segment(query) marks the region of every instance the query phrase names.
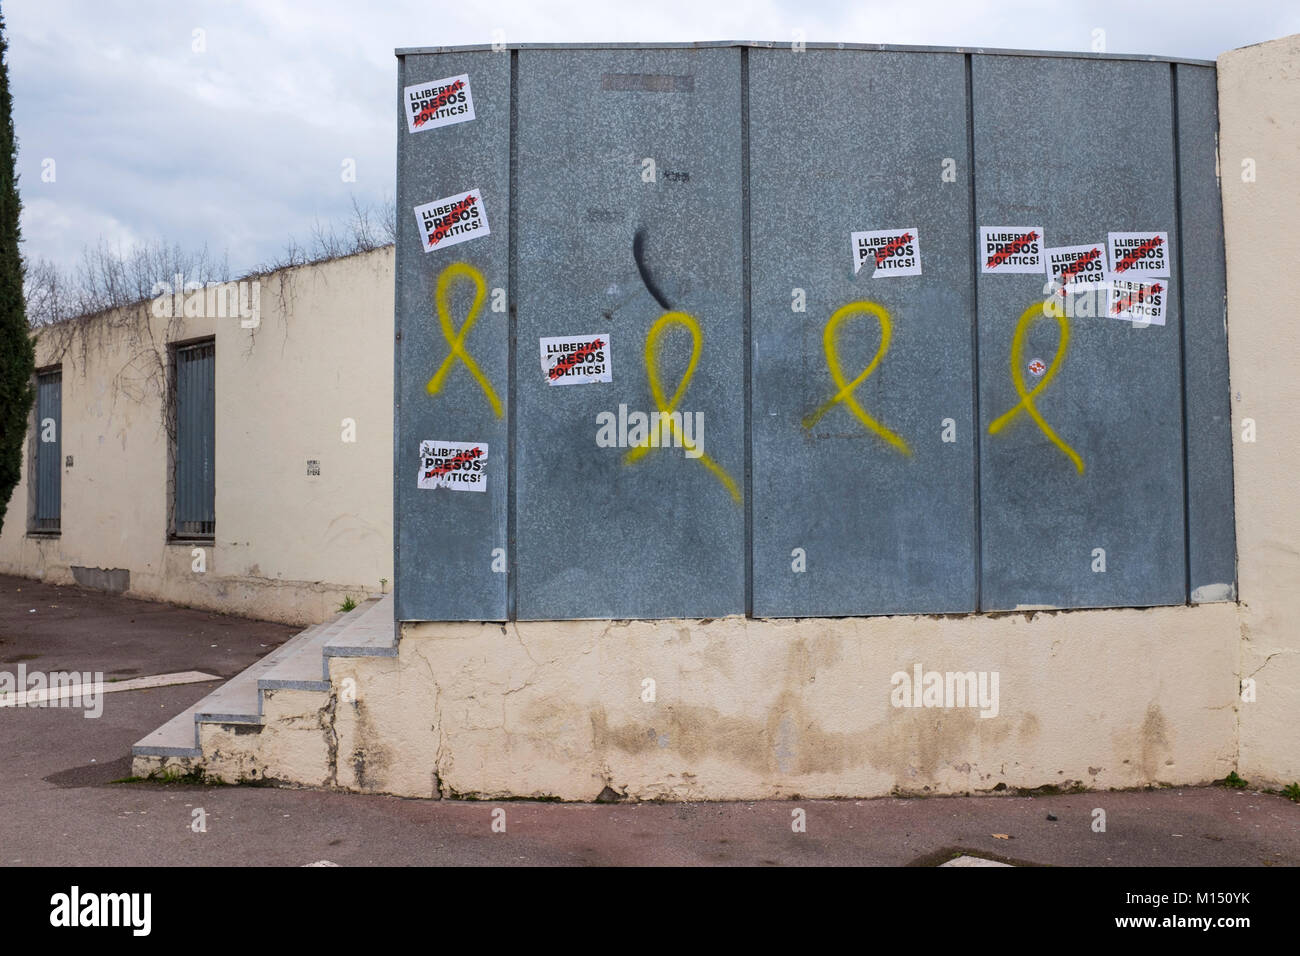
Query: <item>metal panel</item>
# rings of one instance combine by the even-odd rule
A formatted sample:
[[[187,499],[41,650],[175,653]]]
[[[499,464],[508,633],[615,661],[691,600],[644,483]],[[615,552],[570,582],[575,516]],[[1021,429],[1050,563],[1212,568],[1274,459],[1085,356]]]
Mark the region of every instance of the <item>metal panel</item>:
[[[37,410],[36,497],[33,531],[59,531],[61,526],[61,485],[62,467],[61,444],[62,431],[61,412],[61,369],[40,373],[37,379]]]
[[[766,616],[968,611],[976,607],[1150,605],[1218,595],[1234,578],[1221,238],[1216,184],[1207,178],[1215,118],[1213,70],[1144,58],[815,48],[797,54],[784,45],[711,44],[694,46],[552,46],[409,54],[401,59],[399,87],[468,75],[476,118],[411,133],[399,100],[395,491],[397,599],[400,620],[714,616],[746,610]],[[1173,246],[1165,325],[1140,328],[1089,309],[1071,315],[1059,365],[1057,323],[1033,317],[1021,338],[1020,391],[1034,387],[1029,365],[1048,371],[1026,406],[1009,365],[1022,317],[1044,297],[1045,274],[976,275],[978,227],[1041,223],[1048,247],[1104,242],[1109,232],[1166,231]],[[869,299],[887,311],[892,337],[878,367],[850,393],[877,429],[836,396],[823,331],[844,304]],[[421,440],[488,444],[486,494],[416,488]],[[916,227],[924,274],[878,280],[852,269],[850,232]],[[544,378],[538,342],[549,336],[604,336],[613,381],[556,387]],[[476,189],[491,233],[424,253],[413,207]],[[706,458],[689,457],[681,447],[626,448],[629,413],[702,412]],[[869,365],[883,338],[873,313],[855,313],[833,329],[832,345],[847,380]],[[433,302],[439,276],[459,275],[442,310]],[[463,337],[477,274],[486,299]],[[799,288],[805,312],[790,309]]]
[[[740,51],[736,49],[519,52],[519,114],[517,430],[518,616],[523,619],[591,617],[713,617],[745,610],[744,418],[745,401]],[[598,415],[612,415],[620,433],[620,405],[630,413],[689,412],[703,415],[703,457],[689,458],[682,447],[659,447],[630,462],[628,447],[597,447]],[[541,371],[539,337],[596,333],[609,336],[613,381],[607,384],[549,386]],[[651,341],[665,402],[653,399],[645,356],[648,335],[669,311],[683,311],[697,321],[702,338],[693,374],[687,373],[693,342],[688,320],[667,320]],[[685,393],[674,407],[670,396],[686,374]],[[647,158],[655,162],[654,182],[643,179]]]
[[[974,611],[976,595],[970,190],[964,57],[959,54],[823,51],[794,54],[788,48],[750,52],[750,176],[752,211],[753,420],[753,611],[759,617]],[[871,262],[855,275],[850,233],[886,229],[917,229],[922,275],[874,278]],[[882,341],[881,319],[872,313],[854,314],[822,336],[836,310],[855,301],[872,301],[885,308],[893,335],[875,370],[851,394],[863,412],[899,440],[890,440],[859,419],[847,402],[836,402],[813,424],[808,417],[840,390],[830,375],[828,350],[850,382],[869,366]],[[806,312],[794,311],[800,297],[806,298]]]
[[[993,610],[1033,604],[1060,607],[1171,604],[1185,601],[1180,324],[1176,301],[1165,326],[1138,328],[1119,319],[1074,315],[1064,358],[1032,402],[1063,447],[1023,410],[995,435],[989,425],[1020,402],[1009,361],[1018,320],[1043,295],[1044,275],[979,275],[978,289],[983,606]],[[1165,64],[973,56],[972,76],[976,181],[976,226],[1042,225],[1047,247],[1106,241],[1108,231],[1164,231],[1177,243],[1170,68]],[[1029,327],[1023,359],[1038,358],[1050,370],[1059,342],[1056,322],[1042,316]],[[1105,572],[1093,570],[1096,549],[1104,550]],[[1063,446],[1073,448],[1085,468],[1080,474]],[[1175,300],[1178,268],[1176,248],[1173,257]]]
[[[174,498],[174,532],[179,535],[209,536],[215,532],[215,343],[207,342],[176,349],[176,430]]]
[[[1189,579],[1192,602],[1235,599],[1236,565],[1230,395],[1227,343],[1224,244],[1217,162],[1217,89],[1215,69],[1180,65],[1174,67],[1177,88],[1178,174],[1182,246],[1180,299],[1183,305]]]
[[[792,50],[791,41],[720,40],[711,41],[602,43],[598,42],[544,43],[513,43],[505,46],[511,50],[586,50],[742,48]],[[1183,63],[1213,67],[1216,63],[1212,60],[1139,54],[1100,53],[1076,51],[1052,51],[979,47],[980,53],[1039,58],[1122,61],[1157,61],[1163,63]],[[809,41],[801,45],[807,50],[833,49],[838,50],[880,52],[963,53],[969,48],[908,44],[883,44],[834,41],[821,42]],[[468,44],[396,48],[395,55],[432,54],[492,49],[491,44]]]
[[[508,312],[492,310],[509,296],[511,53],[485,52],[404,57],[399,67],[395,401],[397,406],[394,456],[396,532],[396,615],[399,620],[498,620],[506,618],[507,575],[505,569],[509,459]],[[487,444],[484,492],[416,487],[421,470],[420,447],[423,441]],[[409,132],[402,89],[464,74],[468,76],[475,119]],[[426,253],[414,209],[427,203],[478,189],[489,232],[456,244],[439,244]],[[448,292],[444,316],[434,301],[439,277],[444,276]],[[478,280],[482,280],[483,300],[471,317]]]

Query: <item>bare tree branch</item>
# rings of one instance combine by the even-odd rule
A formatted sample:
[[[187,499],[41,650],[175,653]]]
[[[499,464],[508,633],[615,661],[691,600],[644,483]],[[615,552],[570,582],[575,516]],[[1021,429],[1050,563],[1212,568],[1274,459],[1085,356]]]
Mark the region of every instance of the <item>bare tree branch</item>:
[[[24,288],[29,324],[35,328],[144,302],[161,293],[163,284],[171,292],[178,281],[183,285],[233,282],[227,253],[218,262],[207,249],[185,250],[179,244],[156,241],[123,249],[100,239],[96,244],[84,246],[78,263],[67,270],[46,259],[24,260]],[[263,275],[288,268],[371,251],[396,240],[395,204],[389,198],[377,209],[362,205],[353,197],[351,214],[342,226],[314,222],[307,246],[290,236],[283,252],[272,260],[255,267],[247,276]]]

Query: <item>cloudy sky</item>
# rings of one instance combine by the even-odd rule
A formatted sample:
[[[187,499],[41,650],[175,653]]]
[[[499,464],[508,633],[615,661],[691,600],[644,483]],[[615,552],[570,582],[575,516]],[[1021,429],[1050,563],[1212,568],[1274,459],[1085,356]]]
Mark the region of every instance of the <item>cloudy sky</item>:
[[[1021,0],[853,0],[757,0],[745,3],[657,0],[646,2],[513,0],[491,3],[246,0],[207,3],[176,0],[5,0],[10,70],[19,152],[25,254],[71,266],[85,244],[104,240],[121,245],[160,239],[228,258],[235,273],[276,257],[291,236],[307,240],[314,223],[346,220],[353,200],[378,205],[394,194],[396,47],[488,43],[499,29],[507,42],[766,40],[787,42],[798,29],[808,40],[1091,51],[1096,30],[1103,30],[1106,51],[1212,59],[1224,50],[1300,32],[1300,4],[1292,0],[1140,0],[1032,3]],[[355,160],[356,182],[344,182],[340,172],[346,159]]]

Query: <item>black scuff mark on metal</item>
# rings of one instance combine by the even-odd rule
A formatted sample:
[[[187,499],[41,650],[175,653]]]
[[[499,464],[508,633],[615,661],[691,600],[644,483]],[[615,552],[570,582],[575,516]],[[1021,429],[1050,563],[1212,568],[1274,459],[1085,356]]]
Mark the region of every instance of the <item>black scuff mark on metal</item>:
[[[634,235],[632,252],[642,282],[646,289],[665,311],[673,311],[672,307],[651,276],[644,260],[644,250],[646,234],[646,229],[640,228]]]

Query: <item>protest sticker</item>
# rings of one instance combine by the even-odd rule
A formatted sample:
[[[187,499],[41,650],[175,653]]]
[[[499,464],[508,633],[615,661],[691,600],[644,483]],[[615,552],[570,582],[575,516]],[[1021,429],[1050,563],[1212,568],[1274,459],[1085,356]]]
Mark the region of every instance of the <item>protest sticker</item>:
[[[468,74],[463,74],[403,88],[404,100],[409,133],[413,133],[458,123],[474,120],[475,114]]]
[[[1074,286],[1068,291],[1077,291],[1088,286],[1098,286],[1105,281],[1107,263],[1105,246],[1102,242],[1093,244],[1050,248],[1044,249],[1049,279],[1060,287],[1061,294],[1066,293],[1067,287]]]
[[[1168,294],[1167,283],[1142,281],[1138,279],[1125,279],[1111,276],[1107,312],[1110,317],[1133,322],[1138,325],[1164,325]]]
[[[896,276],[920,276],[922,273],[918,229],[902,229],[855,232],[851,234],[855,276],[867,263],[873,267],[872,278]]]
[[[479,189],[472,189],[466,192],[436,200],[414,208],[423,241],[422,245],[425,252],[454,245],[477,237],[490,235],[490,230],[486,212]]]
[[[488,456],[488,444],[484,442],[429,441],[420,443],[420,465],[417,484],[420,489],[448,488],[452,490],[482,492],[486,490],[486,477],[485,466]]]
[[[580,336],[540,337],[540,353],[542,369],[549,386],[612,382],[610,334],[603,333]]]
[[[1026,226],[981,226],[979,240],[981,272],[985,274],[1013,274],[1044,273],[1045,269],[1042,253],[1044,243],[1042,227]]]
[[[1110,272],[1115,275],[1134,275],[1140,277],[1170,277],[1168,241],[1168,232],[1112,232],[1107,235],[1110,255]]]

